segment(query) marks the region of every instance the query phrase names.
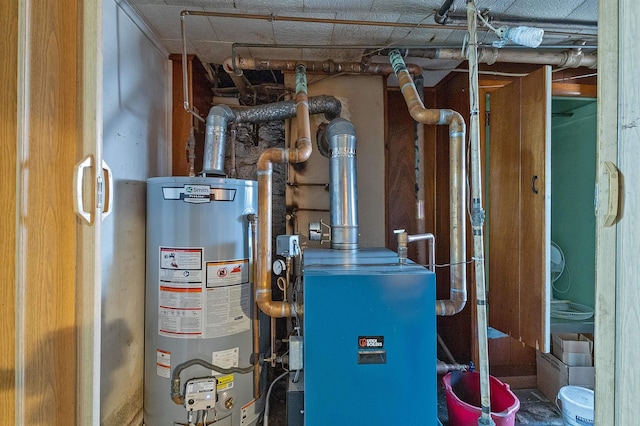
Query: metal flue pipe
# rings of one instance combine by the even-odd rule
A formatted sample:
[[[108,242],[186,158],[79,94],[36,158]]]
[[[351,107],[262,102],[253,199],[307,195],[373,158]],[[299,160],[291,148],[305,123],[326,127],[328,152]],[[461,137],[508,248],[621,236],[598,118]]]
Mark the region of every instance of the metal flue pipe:
[[[464,216],[465,186],[465,152],[464,148],[465,132],[465,124],[461,115],[456,111],[445,109],[425,109],[399,50],[394,50],[389,53],[389,57],[411,116],[417,121],[423,124],[434,125],[448,125],[450,142],[450,244],[450,299],[436,301],[436,315],[447,316],[456,314],[464,308],[467,299],[466,280],[466,230]]]
[[[211,108],[206,120],[206,132],[202,175],[225,175],[224,170],[226,135],[227,126],[231,123],[257,123],[288,119],[297,116],[297,102],[293,100],[273,103],[232,110],[227,105],[218,105]],[[340,116],[341,110],[341,102],[333,96],[323,95],[308,98],[308,114],[316,114],[323,113],[328,121]]]
[[[330,202],[331,244],[332,249],[349,250],[354,250],[358,248],[358,223],[356,165],[356,135],[354,125],[347,120],[338,118],[329,123],[325,133],[329,142]]]
[[[269,148],[260,155],[257,165],[258,177],[258,243],[256,304],[268,316],[277,318],[290,317],[302,313],[302,307],[296,302],[273,301],[272,296],[271,284],[272,266],[272,255],[271,251],[272,243],[272,163],[298,163],[306,161],[311,154],[312,150],[305,66],[301,65],[296,68],[297,138],[294,148]]]
[[[232,111],[227,105],[218,105],[211,108],[206,120],[205,149],[204,148],[203,166],[202,175],[213,175],[220,176],[225,175],[224,170],[226,135],[227,125],[235,118]]]

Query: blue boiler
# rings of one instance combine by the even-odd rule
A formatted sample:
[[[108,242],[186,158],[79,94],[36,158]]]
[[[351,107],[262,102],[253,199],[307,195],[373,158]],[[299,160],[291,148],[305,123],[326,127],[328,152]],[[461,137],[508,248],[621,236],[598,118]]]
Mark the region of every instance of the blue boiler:
[[[308,249],[304,253],[304,317],[303,321],[304,349],[304,404],[305,426],[405,425],[418,424],[437,424],[436,333],[435,302],[435,273],[411,262],[401,265],[395,252],[381,248],[348,251]]]

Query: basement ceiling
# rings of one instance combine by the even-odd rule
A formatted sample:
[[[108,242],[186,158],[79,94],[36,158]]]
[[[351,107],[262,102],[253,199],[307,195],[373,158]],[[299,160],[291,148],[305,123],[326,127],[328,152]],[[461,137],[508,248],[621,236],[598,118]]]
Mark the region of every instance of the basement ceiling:
[[[237,56],[273,59],[308,60],[361,61],[366,47],[398,46],[423,48],[449,47],[462,48],[466,32],[466,0],[454,0],[445,25],[438,24],[434,19],[436,12],[444,4],[442,0],[159,0],[127,0],[171,53],[182,53],[181,12],[188,11],[184,18],[187,52],[198,56],[202,62],[219,64],[232,55],[233,44]],[[543,28],[546,32],[540,49],[565,49],[578,44],[584,44],[594,50],[597,40],[597,0],[476,0],[476,6],[495,27],[507,23],[512,26],[527,25]],[[454,68],[459,62],[420,58],[410,60],[428,70]],[[480,24],[478,37],[480,44],[489,46],[499,38]],[[218,16],[201,16],[202,12],[213,12]],[[347,45],[358,48],[337,48]],[[318,48],[324,46],[336,48]]]

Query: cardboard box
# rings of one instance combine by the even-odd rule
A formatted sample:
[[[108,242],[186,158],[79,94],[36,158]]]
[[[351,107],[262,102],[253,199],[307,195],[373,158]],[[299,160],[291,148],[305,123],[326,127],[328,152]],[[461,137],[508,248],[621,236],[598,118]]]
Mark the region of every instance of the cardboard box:
[[[554,402],[559,391],[563,386],[572,385],[581,386],[593,389],[595,384],[594,367],[584,366],[570,366],[564,363],[553,355],[537,351],[536,362],[537,360],[537,387],[545,396],[549,401]]]
[[[593,360],[592,356],[593,346],[593,342],[584,335],[575,333],[557,333],[552,335],[552,353],[565,364],[569,366],[584,366],[589,367],[593,366]]]

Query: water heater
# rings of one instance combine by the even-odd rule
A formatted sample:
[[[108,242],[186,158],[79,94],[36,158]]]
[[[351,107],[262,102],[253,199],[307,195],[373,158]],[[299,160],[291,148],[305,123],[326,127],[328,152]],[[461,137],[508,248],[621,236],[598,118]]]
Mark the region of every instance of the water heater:
[[[176,366],[192,359],[200,359],[223,368],[250,366],[253,352],[253,300],[250,273],[251,250],[248,215],[256,213],[257,197],[257,183],[253,181],[205,177],[163,177],[149,179],[147,187],[147,239],[145,333],[144,421],[146,426],[164,426],[187,425],[188,409],[171,401],[170,394],[172,372]],[[196,364],[182,373],[183,384],[190,378],[216,376],[214,398],[208,420],[223,426],[250,426],[256,424],[263,402],[255,398],[253,374],[219,374]]]

